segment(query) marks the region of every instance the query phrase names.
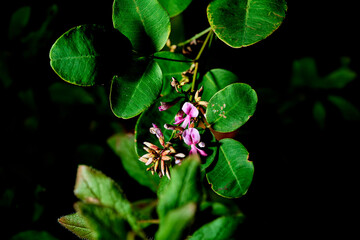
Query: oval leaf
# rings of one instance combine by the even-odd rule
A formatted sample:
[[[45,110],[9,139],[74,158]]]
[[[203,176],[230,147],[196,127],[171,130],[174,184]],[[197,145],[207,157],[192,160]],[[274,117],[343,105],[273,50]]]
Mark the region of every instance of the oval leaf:
[[[113,22],[114,28],[118,29],[123,34],[130,40],[135,50],[148,53],[152,53],[161,50],[164,46],[170,34],[170,19],[168,14],[165,10],[159,3],[157,0],[115,0],[113,6]]]
[[[73,213],[62,217],[58,220],[59,223],[66,228],[72,232],[81,239],[94,240],[96,239],[96,235],[92,229],[90,229],[90,228],[83,217],[77,213]]]
[[[220,147],[218,160],[215,163],[214,167],[208,171],[207,176],[208,181],[211,185],[212,189],[218,194],[224,197],[233,198],[237,198],[243,196],[247,191],[252,181],[254,170],[253,163],[248,160],[249,154],[245,147],[239,142],[235,140],[231,139],[221,139],[220,142]]]
[[[199,84],[199,86],[203,86],[204,90],[202,96],[202,100],[205,101],[209,101],[210,99],[215,93],[229,85],[238,81],[238,77],[233,73],[230,71],[223,69],[212,69],[205,74],[202,80]]]
[[[151,105],[158,96],[161,90],[162,84],[162,73],[160,68],[156,62],[152,61],[148,64],[145,62],[136,62],[127,73],[120,76],[115,76],[112,82],[110,92],[110,103],[113,113],[118,117],[126,119],[131,118],[139,114]]]
[[[158,0],[162,6],[166,9],[170,16],[171,17],[173,17],[179,14],[183,11],[189,6],[192,1],[193,0]]]
[[[210,25],[216,34],[220,39],[231,47],[238,48],[248,46],[266,38],[280,26],[285,16],[287,8],[285,0],[214,0],[208,5],[207,14]]]
[[[53,45],[50,51],[50,64],[54,71],[65,81],[76,85],[85,86],[91,86],[97,83],[103,83],[110,80],[115,73],[115,69],[124,69],[123,65],[127,63],[131,55],[131,46],[129,41],[121,33],[112,31],[97,25],[83,25],[71,29],[62,35]]]
[[[241,83],[235,83],[226,87],[218,92],[210,99],[206,113],[207,120],[212,126],[214,130],[221,132],[230,132],[235,130],[247,122],[248,119],[252,116],[255,111],[257,102],[257,96],[255,92],[249,85]]]

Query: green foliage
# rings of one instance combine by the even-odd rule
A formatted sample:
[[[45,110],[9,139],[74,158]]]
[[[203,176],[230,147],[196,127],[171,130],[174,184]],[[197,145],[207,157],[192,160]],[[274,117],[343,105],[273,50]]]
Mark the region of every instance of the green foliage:
[[[220,145],[219,156],[213,167],[207,173],[207,178],[213,190],[220,195],[225,197],[232,198],[236,198],[240,197],[246,193],[251,183],[253,177],[254,169],[253,163],[249,159],[249,154],[244,146],[239,142],[235,140],[231,139],[220,139]]]
[[[218,37],[224,42],[230,46],[235,48],[246,47],[266,38],[280,26],[285,16],[287,8],[285,0],[214,0],[208,5],[207,14],[210,25]]]
[[[257,102],[257,96],[255,92],[249,85],[241,83],[234,83],[217,92],[214,96],[210,99],[208,107],[206,112],[207,120],[212,126],[214,130],[221,132],[230,132],[235,130],[247,122],[250,117],[254,114]]]
[[[139,52],[152,53],[161,50],[164,46],[170,34],[170,19],[168,14],[157,0],[115,0],[113,6],[113,22],[114,28],[118,30],[130,40],[134,49]]]
[[[151,105],[160,93],[162,85],[162,73],[160,68],[156,62],[152,61],[149,63],[143,61],[135,62],[135,63],[127,73],[123,75],[115,76],[112,81],[111,86],[110,102],[113,113],[118,117],[126,119],[131,118],[139,114]]]
[[[214,0],[208,4],[207,15],[210,27],[186,41],[175,46],[168,42],[170,33],[170,18],[180,14],[191,4],[192,0],[114,0],[112,18],[114,30],[97,25],[83,25],[70,29],[55,42],[50,51],[50,64],[54,71],[65,81],[80,86],[104,85],[110,89],[109,100],[113,115],[127,120],[141,114],[135,125],[135,135],[119,133],[108,139],[108,145],[120,159],[124,168],[135,181],[157,193],[158,201],[150,198],[141,200],[132,204],[125,196],[119,185],[99,171],[84,165],[79,165],[74,193],[80,201],[75,204],[76,213],[59,218],[59,222],[78,236],[85,239],[124,239],[135,235],[145,240],[149,224],[158,223],[159,227],[155,234],[156,239],[183,239],[190,234],[193,239],[230,239],[243,219],[243,215],[224,204],[208,203],[205,189],[209,184],[202,184],[205,176],[215,193],[226,198],[238,198],[246,193],[253,179],[254,166],[248,159],[249,154],[244,146],[236,140],[218,138],[218,132],[232,132],[244,125],[255,112],[258,94],[248,85],[240,82],[238,76],[228,70],[204,66],[203,55],[218,39],[235,48],[249,46],[267,37],[277,29],[283,21],[287,8],[285,0],[237,1]],[[69,89],[70,96],[61,96],[67,89],[62,85],[55,84],[50,89],[54,102],[90,104],[97,102],[84,91]],[[197,230],[189,228],[197,219],[198,215],[204,214],[207,208],[214,208],[209,221]],[[185,46],[183,52],[197,56],[191,59],[178,52],[180,46]],[[198,40],[207,33],[204,42]],[[171,51],[162,51],[166,45]],[[199,43],[198,49],[192,47]]]
[[[56,240],[58,239],[52,236],[52,235],[45,231],[41,231],[30,230],[22,232],[21,232],[12,237],[10,240]]]

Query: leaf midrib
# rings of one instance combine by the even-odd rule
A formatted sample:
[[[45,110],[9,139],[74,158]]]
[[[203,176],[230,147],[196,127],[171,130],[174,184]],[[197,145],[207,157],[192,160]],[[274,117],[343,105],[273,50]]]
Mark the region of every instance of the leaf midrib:
[[[227,164],[229,167],[232,173],[236,180],[237,184],[239,187],[242,193],[243,191],[243,190],[239,180],[232,167],[229,160],[228,159],[223,149],[224,148],[220,146],[220,151],[221,149],[223,156],[224,154],[224,157],[228,164]]]

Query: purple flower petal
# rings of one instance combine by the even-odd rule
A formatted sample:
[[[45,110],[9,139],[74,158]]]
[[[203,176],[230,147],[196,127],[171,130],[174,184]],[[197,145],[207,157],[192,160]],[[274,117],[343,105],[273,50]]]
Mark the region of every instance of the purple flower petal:
[[[185,114],[190,115],[190,117],[197,117],[199,113],[196,107],[192,104],[188,102],[187,102],[183,105],[182,109]]]
[[[191,119],[190,115],[187,115],[184,119],[183,123],[182,123],[181,127],[185,129],[189,124],[191,120]]]
[[[184,142],[188,145],[192,145],[192,143],[191,134],[189,129],[188,129],[184,131],[182,137],[183,135]]]
[[[192,139],[192,143],[194,144],[198,144],[200,141],[200,136],[199,131],[195,128],[190,128],[189,131],[190,129],[190,134]]]
[[[185,119],[183,116],[184,112],[181,110],[176,114],[175,119],[175,120],[174,124],[178,124],[182,123]]]

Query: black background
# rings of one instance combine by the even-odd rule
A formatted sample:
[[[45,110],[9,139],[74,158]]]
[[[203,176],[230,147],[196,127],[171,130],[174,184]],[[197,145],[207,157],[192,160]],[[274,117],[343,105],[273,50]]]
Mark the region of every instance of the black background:
[[[247,48],[233,49],[218,41],[207,55],[209,63],[213,68],[220,67],[234,71],[242,81],[248,83],[258,92],[259,102],[255,115],[240,130],[237,138],[246,146],[255,165],[254,181],[245,197],[234,200],[247,217],[245,222],[238,230],[238,239],[259,236],[294,238],[300,236],[308,237],[315,236],[319,237],[350,234],[353,229],[351,224],[355,209],[353,205],[358,183],[356,165],[358,161],[358,121],[345,121],[336,109],[329,107],[324,129],[319,128],[312,116],[311,101],[325,93],[305,90],[299,90],[306,101],[286,114],[279,112],[280,106],[293,97],[290,88],[293,61],[309,56],[316,60],[319,75],[324,76],[339,67],[341,57],[347,57],[351,60],[350,67],[359,75],[359,23],[357,9],[354,1],[308,1],[288,1],[288,11],[287,16],[280,28],[265,40]],[[91,2],[82,0],[20,1],[8,3],[1,8],[1,49],[7,57],[7,65],[13,81],[9,88],[0,87],[1,134],[2,138],[0,176],[2,201],[1,210],[5,239],[24,230],[46,230],[59,239],[78,239],[57,223],[57,217],[73,212],[72,204],[77,200],[72,193],[78,164],[88,164],[94,166],[121,183],[130,200],[137,200],[139,196],[135,184],[127,184],[130,180],[117,158],[106,145],[106,139],[115,133],[113,125],[132,131],[135,120],[126,121],[117,119],[106,105],[101,111],[96,105],[66,104],[56,104],[50,100],[48,88],[51,84],[61,81],[50,68],[48,54],[52,44],[60,35],[72,27],[83,24],[96,23],[111,26],[112,1]],[[36,31],[49,16],[53,17],[43,37],[36,45],[30,45],[18,39],[11,41],[7,39],[8,24],[12,13],[21,6],[31,6],[31,17],[25,32]],[[187,38],[208,27],[204,1],[195,1],[183,14]],[[358,107],[359,76],[343,89],[330,92],[344,97]],[[91,162],[78,147],[80,143],[100,146],[103,150],[98,158],[91,156]],[[21,100],[20,94],[32,89],[34,104]],[[33,222],[35,203],[41,205],[43,210],[39,218]],[[37,128],[27,128],[26,121],[30,116],[37,120]],[[4,200],[9,188],[13,195],[7,205]],[[58,9],[49,14],[48,10],[55,3]],[[86,90],[92,93],[98,91],[96,87]],[[34,53],[25,55],[30,49]]]

